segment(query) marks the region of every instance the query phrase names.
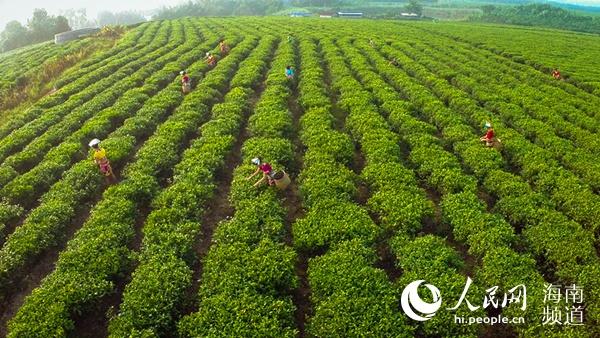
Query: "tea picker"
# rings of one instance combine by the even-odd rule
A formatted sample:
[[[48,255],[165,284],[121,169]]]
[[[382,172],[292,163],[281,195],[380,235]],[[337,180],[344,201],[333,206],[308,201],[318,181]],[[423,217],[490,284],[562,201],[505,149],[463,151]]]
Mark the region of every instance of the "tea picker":
[[[285,74],[288,79],[293,79],[294,77],[294,71],[292,67],[288,65],[285,70]]]
[[[216,60],[215,56],[210,53],[211,52],[206,52],[206,60],[207,64],[211,66],[215,66],[216,62]]]
[[[189,76],[186,71],[181,71],[180,74],[182,77],[181,81],[182,83],[182,90],[184,94],[187,93],[189,93],[191,90],[191,80]]]
[[[221,55],[225,55],[229,52],[229,48],[227,44],[226,44],[224,40],[221,40],[220,44],[219,42],[219,46],[221,54]]]
[[[501,141],[497,138],[496,138],[494,130],[490,122],[485,122],[485,126],[487,129],[486,134],[480,138],[480,141],[485,142],[486,146],[488,147],[492,147],[499,144],[498,143]]]
[[[261,179],[252,186],[256,187],[263,183],[266,179],[270,187],[274,185],[281,190],[285,190],[291,182],[291,181],[288,175],[285,171],[274,171],[269,163],[262,161],[259,157],[251,159],[251,163],[257,166],[256,171],[245,179],[249,180],[260,172],[262,171],[263,175]]]
[[[107,157],[107,153],[105,149],[100,146],[100,139],[94,139],[88,144],[94,151],[93,157],[94,163],[98,165],[101,173],[108,179],[109,177],[116,180],[116,179],[109,161]]]

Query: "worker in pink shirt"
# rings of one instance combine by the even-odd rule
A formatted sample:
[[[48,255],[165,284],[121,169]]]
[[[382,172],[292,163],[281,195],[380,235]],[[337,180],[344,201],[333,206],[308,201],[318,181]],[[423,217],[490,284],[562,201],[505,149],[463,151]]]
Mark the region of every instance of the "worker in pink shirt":
[[[252,158],[251,163],[257,166],[256,171],[250,176],[246,178],[249,180],[260,172],[262,171],[263,177],[253,185],[256,187],[266,180],[271,187],[275,182],[273,176],[275,172],[270,164],[266,162],[262,162],[261,158]]]

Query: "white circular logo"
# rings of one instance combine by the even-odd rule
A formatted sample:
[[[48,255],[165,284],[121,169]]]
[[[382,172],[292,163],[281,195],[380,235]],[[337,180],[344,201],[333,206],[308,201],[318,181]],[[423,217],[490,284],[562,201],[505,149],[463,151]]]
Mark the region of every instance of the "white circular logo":
[[[421,321],[425,321],[431,319],[435,313],[441,306],[441,302],[442,302],[439,289],[431,284],[424,284],[432,292],[433,303],[425,303],[420,297],[417,291],[418,288],[425,280],[417,280],[406,286],[401,295],[401,306],[407,316],[414,320]]]

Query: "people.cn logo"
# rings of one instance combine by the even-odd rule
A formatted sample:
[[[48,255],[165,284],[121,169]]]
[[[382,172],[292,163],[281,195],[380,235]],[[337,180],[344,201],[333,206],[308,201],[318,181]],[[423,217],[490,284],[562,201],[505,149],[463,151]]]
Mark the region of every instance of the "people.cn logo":
[[[414,320],[421,321],[426,321],[432,318],[441,306],[442,299],[441,298],[439,289],[433,285],[429,284],[425,284],[432,294],[433,303],[424,302],[419,296],[418,291],[419,286],[426,281],[422,280],[417,280],[407,285],[403,291],[401,297],[401,307],[407,316]]]

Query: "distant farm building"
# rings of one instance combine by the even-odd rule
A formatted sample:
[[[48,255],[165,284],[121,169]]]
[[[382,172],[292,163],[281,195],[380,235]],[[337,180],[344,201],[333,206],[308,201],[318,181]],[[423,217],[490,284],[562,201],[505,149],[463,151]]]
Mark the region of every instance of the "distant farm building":
[[[290,17],[307,17],[311,16],[311,13],[303,12],[292,12],[291,14],[290,12]]]
[[[94,34],[99,32],[101,28],[86,28],[82,29],[74,30],[70,31],[61,33],[55,35],[55,44],[60,44],[68,42],[76,39]]]
[[[361,12],[339,12],[337,13],[338,17],[344,17],[355,18],[359,18],[363,17],[363,13]]]
[[[322,18],[331,18],[335,16],[336,14],[337,13],[329,12],[322,12],[324,13],[320,13],[319,17]]]
[[[419,17],[419,14],[413,13],[400,13],[401,17],[413,18],[414,17]]]

